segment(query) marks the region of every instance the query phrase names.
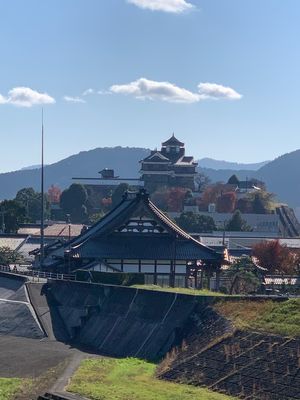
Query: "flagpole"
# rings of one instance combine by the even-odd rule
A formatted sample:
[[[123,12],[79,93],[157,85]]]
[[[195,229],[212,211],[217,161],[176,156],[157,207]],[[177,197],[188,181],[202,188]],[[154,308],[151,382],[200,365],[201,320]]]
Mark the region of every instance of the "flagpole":
[[[40,238],[40,268],[41,270],[43,266],[44,256],[44,126],[43,111],[43,107],[42,109],[42,119],[41,140],[41,217]]]

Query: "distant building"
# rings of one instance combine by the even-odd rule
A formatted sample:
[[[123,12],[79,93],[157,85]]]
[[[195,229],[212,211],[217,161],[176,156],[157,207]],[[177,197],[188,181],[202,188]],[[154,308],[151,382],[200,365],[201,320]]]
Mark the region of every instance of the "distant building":
[[[193,191],[195,187],[194,179],[196,174],[196,170],[197,164],[192,156],[185,156],[185,150],[184,143],[180,142],[173,134],[172,137],[163,143],[160,151],[156,150],[151,151],[150,155],[141,161],[141,169],[140,171],[144,185],[147,191],[152,192],[156,190],[157,188],[165,186],[177,186],[191,189]]]
[[[69,265],[71,270],[82,269],[91,269],[101,271],[129,272],[142,273],[148,275],[148,283],[155,283],[163,281],[167,284],[183,286],[187,284],[191,276],[198,280],[199,270],[207,272],[209,277],[212,273],[218,274],[224,261],[224,250],[217,252],[205,246],[182,230],[151,202],[145,190],[141,189],[138,193],[132,193],[126,192],[120,204],[95,224],[80,235],[69,242],[62,242],[54,246],[45,248],[45,256],[44,266],[49,270],[63,271]]]

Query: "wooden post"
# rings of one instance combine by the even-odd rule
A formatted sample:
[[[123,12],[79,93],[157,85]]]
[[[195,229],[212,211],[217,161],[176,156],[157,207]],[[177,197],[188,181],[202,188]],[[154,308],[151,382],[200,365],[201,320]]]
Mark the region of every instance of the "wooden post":
[[[186,260],[186,266],[185,281],[185,288],[188,288],[188,281],[190,274],[190,269],[188,265],[188,263]]]
[[[170,272],[169,283],[170,287],[172,287],[173,288],[175,284],[175,260],[171,260],[170,265]]]
[[[200,289],[203,289],[203,285],[204,271],[203,264],[201,267],[201,276],[200,280],[201,278]]]

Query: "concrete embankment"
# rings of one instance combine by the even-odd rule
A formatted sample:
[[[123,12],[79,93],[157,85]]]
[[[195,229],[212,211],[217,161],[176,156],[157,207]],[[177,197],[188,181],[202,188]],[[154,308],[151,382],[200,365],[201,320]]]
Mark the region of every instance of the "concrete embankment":
[[[45,336],[36,318],[36,316],[28,298],[25,284],[27,279],[18,276],[1,272],[0,275],[0,335],[4,335],[19,336],[29,338],[41,338]]]
[[[46,294],[46,289],[48,286],[48,284],[27,282],[26,285],[27,290],[30,301],[35,311],[40,324],[42,327],[48,339],[66,342],[70,340],[67,330],[56,305],[58,304],[53,299],[49,292],[47,297]]]
[[[236,331],[229,321],[217,313],[211,305],[220,298],[208,296],[202,297],[114,286],[72,282],[52,281],[42,288],[53,316],[58,315],[63,323],[69,337],[75,344],[87,346],[103,354],[120,357],[129,356],[151,359],[163,357],[169,350],[177,346],[177,350],[172,350],[162,363],[159,374],[161,378],[192,384],[207,386],[215,390],[250,400],[294,400],[300,398],[300,379],[299,374],[300,340],[248,331]],[[227,297],[228,301],[236,300]]]
[[[214,301],[214,297],[197,297],[172,293],[158,292],[115,286],[72,282],[52,281],[43,289],[48,301],[52,315],[59,315],[67,330],[69,337],[76,343],[93,348],[103,354],[114,356],[130,356],[153,359],[161,357],[175,344],[180,343],[190,322],[190,318],[195,308],[201,302],[204,306]]]

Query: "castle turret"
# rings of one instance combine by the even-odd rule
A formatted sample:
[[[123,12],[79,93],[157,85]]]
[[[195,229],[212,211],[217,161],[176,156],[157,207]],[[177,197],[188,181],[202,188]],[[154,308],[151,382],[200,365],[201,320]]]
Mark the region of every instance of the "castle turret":
[[[142,180],[144,180],[145,188],[150,192],[154,192],[157,188],[165,186],[174,186],[188,188],[194,191],[194,178],[196,174],[196,168],[197,164],[192,156],[185,156],[185,150],[184,143],[178,140],[174,135],[162,144],[161,151],[156,151],[158,150],[151,151],[150,155],[141,161],[141,168]]]

